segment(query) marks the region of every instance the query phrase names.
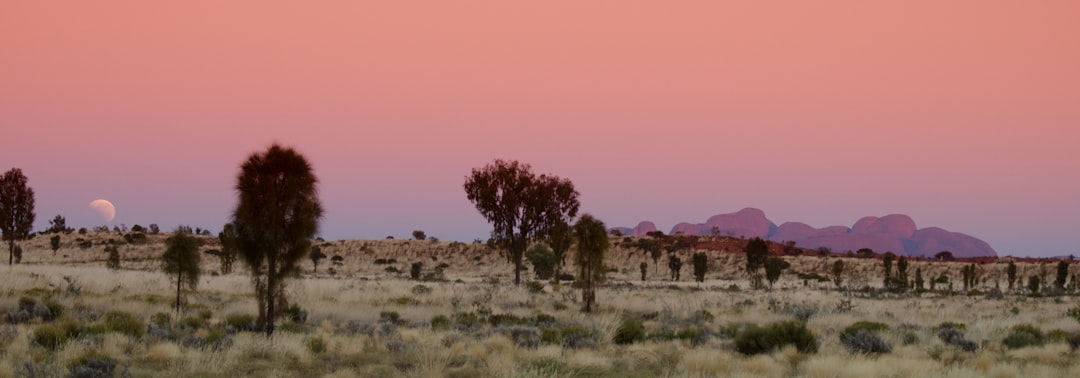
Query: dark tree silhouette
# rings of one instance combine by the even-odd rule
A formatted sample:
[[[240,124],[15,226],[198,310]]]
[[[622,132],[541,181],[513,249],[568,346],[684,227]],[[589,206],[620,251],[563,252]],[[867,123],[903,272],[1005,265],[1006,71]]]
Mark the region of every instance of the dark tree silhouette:
[[[768,256],[763,264],[766,275],[766,280],[768,281],[770,290],[773,288],[774,283],[778,280],[781,275],[782,271],[790,266],[783,258],[775,256]]]
[[[843,261],[838,258],[834,263],[832,267],[832,274],[834,278],[834,282],[839,289],[842,283],[842,275],[844,271],[845,265]]]
[[[53,235],[50,239],[50,247],[52,250],[55,256],[57,251],[60,247],[61,239],[60,235]]]
[[[51,227],[47,231],[51,233],[59,233],[68,232],[69,230],[66,225],[66,219],[62,216],[58,214],[54,219],[49,221]]]
[[[555,257],[555,264],[553,278],[556,282],[561,274],[562,268],[565,265],[565,260],[566,254],[572,246],[573,240],[573,231],[568,223],[561,219],[552,226],[547,239],[547,243]]]
[[[692,257],[693,268],[693,272],[696,281],[700,283],[704,281],[705,275],[708,269],[708,259],[707,255],[703,252],[697,252]]]
[[[1056,277],[1055,281],[1055,285],[1060,289],[1065,289],[1065,285],[1067,281],[1068,277],[1069,269],[1069,263],[1066,261],[1059,261],[1057,267]]]
[[[413,232],[412,230],[412,235],[415,240],[422,241],[426,239],[426,234],[424,231],[420,230],[414,230]]]
[[[669,260],[668,265],[670,272],[672,281],[681,281],[681,270],[683,263],[681,259],[675,254],[669,254]]]
[[[583,292],[583,299],[585,303],[584,311],[587,313],[591,312],[592,306],[595,301],[595,287],[598,282],[602,282],[606,273],[604,265],[604,255],[610,244],[604,223],[589,214],[584,214],[574,226],[574,236],[577,242],[577,249],[576,262],[579,269],[578,279],[580,280]]]
[[[1007,267],[1007,272],[1008,286],[1009,290],[1013,290],[1015,284],[1017,280],[1017,266],[1014,261],[1010,260]]]
[[[580,206],[578,193],[570,181],[554,176],[533,174],[530,165],[514,161],[496,160],[482,168],[473,169],[471,174],[466,179],[464,186],[467,197],[494,228],[491,234],[493,243],[503,251],[510,262],[514,264],[515,285],[519,285],[524,253],[529,244],[536,239],[547,237],[558,222],[564,222],[575,217]]]
[[[317,231],[323,212],[317,189],[318,181],[308,160],[293,149],[274,144],[263,153],[252,154],[242,165],[236,184],[238,203],[233,213],[232,223],[236,233],[236,248],[241,259],[250,268],[259,304],[259,325],[270,337],[274,330],[274,321],[283,309],[276,307],[280,299],[284,305],[284,279],[299,270],[298,262],[307,256],[311,246],[311,239]]]
[[[312,246],[309,255],[309,257],[313,264],[313,273],[317,273],[317,268],[319,261],[327,257],[321,250],[321,247],[317,246]]]
[[[764,266],[768,253],[768,246],[766,242],[758,236],[748,241],[745,249],[747,261],[746,270],[751,276],[753,288],[762,288],[761,278],[759,270]]]
[[[200,273],[199,266],[201,257],[198,251],[198,240],[184,228],[178,228],[173,235],[165,240],[166,250],[162,255],[162,270],[169,275],[175,276],[176,284],[176,298],[175,307],[177,312],[181,310],[182,286],[186,282],[191,290],[196,290]]]
[[[28,186],[26,177],[19,168],[13,168],[0,177],[0,231],[2,231],[2,239],[8,243],[9,253],[9,265],[21,262],[21,247],[16,254],[16,242],[27,239],[30,235],[32,226],[35,219],[34,207],[35,203],[33,189]]]
[[[220,241],[222,247],[219,256],[218,254],[221,274],[230,274],[233,270],[233,265],[237,258],[237,235],[234,227],[231,223],[223,225],[223,229],[218,235],[219,243]]]

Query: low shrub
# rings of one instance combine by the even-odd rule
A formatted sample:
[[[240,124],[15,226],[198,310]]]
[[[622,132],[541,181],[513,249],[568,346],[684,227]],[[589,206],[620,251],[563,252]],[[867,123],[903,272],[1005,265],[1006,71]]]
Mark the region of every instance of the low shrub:
[[[859,329],[849,333],[841,334],[840,338],[841,342],[849,352],[855,353],[874,354],[888,353],[891,352],[891,346],[879,337],[875,332],[865,329]]]
[[[117,364],[116,360],[109,356],[101,352],[95,351],[91,351],[72,361],[69,366],[70,370],[68,377],[84,378],[112,377]]]
[[[576,349],[579,348],[594,347],[596,344],[595,335],[588,330],[579,326],[567,326],[560,329],[561,345],[566,348]]]
[[[845,336],[849,336],[860,330],[865,330],[871,332],[877,332],[887,330],[889,329],[888,325],[883,323],[867,321],[859,321],[852,324],[845,328],[839,335],[842,340]]]
[[[536,294],[544,292],[545,283],[538,281],[530,281],[526,283],[526,287],[529,292]]]
[[[641,341],[645,338],[645,329],[640,320],[630,317],[624,317],[616,331],[613,342],[617,344],[630,344]]]
[[[33,333],[33,339],[34,343],[50,350],[58,350],[68,339],[66,332],[60,328],[50,325],[42,325],[35,329]]]
[[[230,328],[235,331],[255,331],[256,327],[256,319],[254,316],[246,314],[231,314],[226,316],[225,323],[226,327]]]
[[[384,322],[397,325],[400,325],[404,323],[399,313],[395,311],[382,311],[379,316],[380,322]]]
[[[511,314],[493,314],[488,319],[489,324],[496,327],[501,326],[521,325],[526,324],[525,320],[515,315]]]
[[[1045,337],[1042,331],[1038,328],[1029,324],[1020,324],[1013,327],[1009,335],[1003,341],[1003,345],[1010,349],[1017,349],[1032,346],[1042,346],[1045,342]]]
[[[108,331],[115,332],[138,338],[142,337],[145,333],[145,326],[141,320],[131,313],[120,311],[111,311],[106,313],[103,320],[105,327]]]
[[[957,346],[963,350],[969,352],[973,352],[978,349],[978,345],[974,342],[966,339],[961,331],[963,324],[956,325],[952,323],[943,323],[939,328],[938,337],[947,344]]]
[[[415,295],[425,295],[429,294],[433,292],[433,288],[423,285],[415,285],[411,290],[411,292]]]
[[[443,315],[435,315],[430,321],[430,325],[433,330],[448,330],[451,325],[451,321],[447,316]]]
[[[735,344],[737,352],[748,355],[767,353],[786,345],[794,345],[801,353],[815,353],[818,347],[816,338],[806,327],[805,323],[794,321],[784,321],[763,327],[752,325],[735,337]]]

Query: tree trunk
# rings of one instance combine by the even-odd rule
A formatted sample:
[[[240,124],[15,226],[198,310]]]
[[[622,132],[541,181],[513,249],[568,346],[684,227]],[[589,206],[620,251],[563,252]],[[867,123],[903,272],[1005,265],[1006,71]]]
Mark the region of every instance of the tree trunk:
[[[14,259],[14,238],[12,238],[9,242],[9,265],[13,265]]]
[[[266,333],[268,338],[271,337],[274,330],[275,318],[275,300],[277,271],[275,257],[271,257],[268,262],[267,279],[267,312]]]
[[[520,286],[520,275],[522,268],[522,259],[523,253],[515,253],[514,257],[515,273],[515,278],[514,282],[515,286]]]
[[[177,280],[177,287],[176,306],[176,310],[179,314],[181,306],[181,290],[182,276],[182,272],[178,273]]]

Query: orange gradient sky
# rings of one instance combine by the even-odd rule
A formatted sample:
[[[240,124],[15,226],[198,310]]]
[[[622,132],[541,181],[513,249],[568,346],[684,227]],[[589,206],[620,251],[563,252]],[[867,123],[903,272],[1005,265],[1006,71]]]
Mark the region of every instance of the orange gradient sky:
[[[582,194],[583,208],[613,226],[631,226],[647,218],[666,231],[678,221],[702,222],[712,214],[759,207],[775,222],[802,221],[818,227],[851,224],[864,215],[910,214],[920,227],[937,226],[985,239],[1003,255],[1080,255],[1080,180],[1077,176],[1080,119],[1080,3],[1073,1],[815,1],[575,1],[363,1],[5,2],[0,9],[0,168],[21,167],[37,193],[38,230],[59,213],[77,227],[101,223],[85,204],[101,197],[117,204],[116,224],[186,224],[219,230],[234,204],[233,179],[243,158],[275,141],[298,148],[314,162],[327,212],[321,234],[329,238],[406,236],[415,228],[446,240],[486,238],[489,227],[463,195],[462,184],[470,169],[500,157],[526,161],[539,171],[572,179]]]

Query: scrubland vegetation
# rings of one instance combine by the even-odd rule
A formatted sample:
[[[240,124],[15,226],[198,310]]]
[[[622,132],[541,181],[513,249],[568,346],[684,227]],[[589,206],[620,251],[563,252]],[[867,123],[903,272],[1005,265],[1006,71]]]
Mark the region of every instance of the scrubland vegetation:
[[[596,288],[592,314],[582,313],[581,291],[570,282],[538,281],[527,266],[522,286],[513,286],[514,266],[485,244],[410,240],[359,240],[315,242],[331,261],[314,271],[309,264],[283,288],[289,301],[273,337],[254,331],[257,305],[249,276],[242,267],[222,275],[219,258],[206,252],[221,250],[216,238],[199,236],[202,275],[195,291],[184,285],[183,310],[175,311],[176,279],[159,269],[167,235],[148,235],[139,243],[120,243],[118,233],[62,234],[58,253],[53,256],[50,237],[25,241],[23,264],[6,267],[0,285],[0,376],[323,376],[346,377],[512,376],[523,377],[578,376],[796,376],[819,377],[876,376],[1079,376],[1077,352],[1080,306],[1070,287],[1029,290],[1026,278],[1009,291],[1007,261],[976,264],[974,285],[965,291],[960,287],[971,263],[912,259],[907,271],[949,281],[920,292],[886,290],[882,259],[772,254],[789,265],[771,288],[755,289],[742,251],[687,248],[670,254],[691,262],[695,254],[708,255],[704,280],[672,281],[666,265],[655,268],[651,254],[636,247],[639,239],[614,237],[606,258],[607,280]],[[1055,282],[1056,267],[1054,263],[1017,262],[1017,276]],[[109,269],[108,245],[119,251],[120,268]],[[843,261],[840,286],[833,279],[835,261]],[[646,281],[641,280],[640,263],[647,263]],[[422,262],[414,280],[410,267]]]

